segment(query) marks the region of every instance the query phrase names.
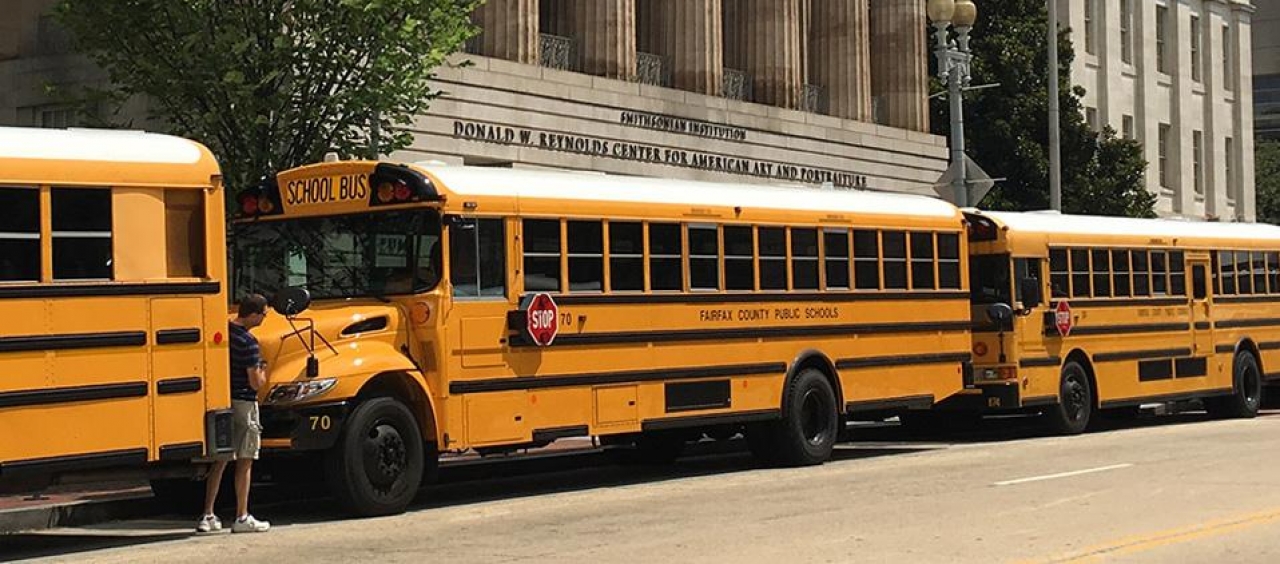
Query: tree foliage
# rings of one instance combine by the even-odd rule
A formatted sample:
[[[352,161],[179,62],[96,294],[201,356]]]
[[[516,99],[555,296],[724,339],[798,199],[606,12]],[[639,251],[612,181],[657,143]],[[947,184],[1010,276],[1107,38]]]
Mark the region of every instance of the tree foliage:
[[[228,195],[252,185],[266,173],[319,160],[329,150],[344,155],[375,156],[371,146],[384,153],[407,146],[413,138],[401,127],[423,112],[440,92],[428,87],[434,71],[476,31],[468,19],[478,0],[61,0],[57,14],[76,39],[78,47],[108,72],[116,97],[145,96],[153,118],[174,134],[199,140],[211,148],[222,164]]]
[[[1258,140],[1255,146],[1256,210],[1257,221],[1272,224],[1280,224],[1280,141],[1270,140]]]
[[[994,177],[1006,177],[978,204],[987,209],[1016,210],[1048,209],[1049,203],[1048,140],[1048,64],[1046,3],[1042,0],[982,0],[981,14],[971,34],[973,58],[972,85],[1000,84],[996,87],[965,93],[966,147],[971,157]],[[1072,213],[1153,217],[1156,197],[1146,190],[1144,180],[1146,165],[1140,143],[1119,138],[1109,127],[1096,134],[1085,124],[1081,100],[1083,89],[1069,86],[1074,52],[1065,28],[1059,36],[1060,127],[1063,212]],[[931,107],[935,134],[950,135],[947,99],[935,99]]]

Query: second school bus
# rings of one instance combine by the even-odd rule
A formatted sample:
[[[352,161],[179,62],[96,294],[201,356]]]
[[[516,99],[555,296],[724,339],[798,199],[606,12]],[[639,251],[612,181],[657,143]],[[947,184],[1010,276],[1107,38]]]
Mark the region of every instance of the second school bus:
[[[755,455],[781,465],[817,464],[828,458],[844,417],[924,408],[961,390],[971,340],[961,212],[945,202],[916,196],[481,168],[336,161],[286,171],[257,191],[244,194],[232,244],[235,290],[273,293],[295,317],[273,316],[256,332],[270,366],[262,414],[268,455],[319,453],[331,487],[349,508],[364,515],[402,511],[441,451],[498,451],[548,443],[560,437],[599,436],[606,442],[634,444],[636,455],[672,459],[689,438],[744,432]],[[526,331],[530,307],[554,314],[557,333],[538,337]]]
[[[972,212],[968,215],[975,328],[973,349],[977,389],[954,397],[950,404],[971,406],[979,398],[982,407],[997,410],[1033,408],[1042,410],[1050,426],[1061,433],[1080,433],[1100,414],[1130,414],[1142,403],[1198,399],[1215,416],[1253,417],[1257,412],[1265,380],[1280,377],[1280,228],[1269,225],[1060,215],[1049,213]]]

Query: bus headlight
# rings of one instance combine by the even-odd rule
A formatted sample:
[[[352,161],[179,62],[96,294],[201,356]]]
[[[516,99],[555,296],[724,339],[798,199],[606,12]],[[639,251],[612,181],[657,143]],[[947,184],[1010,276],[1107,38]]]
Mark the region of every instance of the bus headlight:
[[[267,397],[267,403],[278,403],[299,401],[321,395],[329,391],[336,383],[335,377],[312,380],[279,384],[273,387]]]

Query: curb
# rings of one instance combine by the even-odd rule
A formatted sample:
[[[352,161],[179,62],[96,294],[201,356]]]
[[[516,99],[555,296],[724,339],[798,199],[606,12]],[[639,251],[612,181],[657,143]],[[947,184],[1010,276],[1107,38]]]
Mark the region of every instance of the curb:
[[[0,535],[42,530],[60,527],[73,527],[89,525],[109,521],[143,517],[155,513],[157,509],[154,498],[148,494],[135,494],[113,499],[84,500],[41,506],[0,510]]]

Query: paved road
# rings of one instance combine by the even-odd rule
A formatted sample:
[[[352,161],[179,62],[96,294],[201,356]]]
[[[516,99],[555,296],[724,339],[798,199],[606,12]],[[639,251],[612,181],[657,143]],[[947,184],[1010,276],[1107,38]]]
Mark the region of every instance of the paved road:
[[[1115,429],[1071,438],[1038,437],[1030,426],[986,421],[982,430],[969,435],[911,436],[896,428],[864,428],[825,466],[801,469],[761,469],[741,451],[698,455],[662,470],[603,466],[595,455],[564,460],[558,469],[507,464],[488,468],[486,480],[469,479],[463,469],[455,469],[445,484],[426,490],[422,500],[406,515],[368,520],[341,520],[324,500],[277,504],[257,511],[278,525],[270,534],[189,536],[187,519],[139,521],[0,538],[0,560],[38,556],[73,562],[202,562],[211,560],[246,562],[423,562],[611,562],[1280,562],[1280,414],[1251,420],[1211,421],[1197,415],[1145,419]]]

